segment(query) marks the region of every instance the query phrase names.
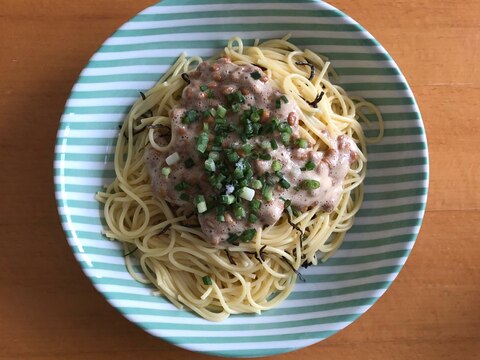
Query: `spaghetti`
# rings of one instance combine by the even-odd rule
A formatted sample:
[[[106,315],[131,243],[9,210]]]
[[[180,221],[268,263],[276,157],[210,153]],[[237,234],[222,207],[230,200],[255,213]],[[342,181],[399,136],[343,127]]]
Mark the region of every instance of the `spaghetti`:
[[[136,101],[122,125],[117,142],[114,163],[116,179],[95,197],[104,205],[104,214],[107,225],[106,236],[123,243],[128,270],[137,281],[153,284],[158,290],[157,294],[165,296],[178,307],[187,307],[206,319],[220,322],[231,314],[246,313],[258,313],[276,306],[289,295],[299,274],[299,269],[326,260],[339,248],[361,205],[363,197],[363,182],[366,171],[366,143],[380,141],[383,135],[383,119],[376,107],[362,99],[350,98],[342,88],[329,82],[330,75],[336,76],[328,61],[309,50],[301,50],[288,41],[288,37],[262,42],[250,47],[244,45],[240,38],[234,36],[221,54],[237,65],[251,65],[263,70],[273,87],[295,101],[300,116],[298,127],[302,138],[312,145],[313,150],[323,153],[338,146],[336,139],[349,138],[356,150],[356,156],[342,180],[337,202],[328,213],[319,203],[299,211],[286,203],[282,216],[273,224],[257,228],[250,241],[231,244],[224,240],[213,246],[187,207],[175,205],[152,191],[151,175],[146,166],[145,159],[149,151],[166,153],[176,141],[172,127],[172,110],[178,108],[183,91],[190,81],[190,75],[203,60],[198,57],[188,58],[183,54],[153,88]],[[379,135],[372,139],[365,138],[359,119],[365,121],[367,126],[372,126],[362,109],[375,113],[379,126]],[[137,273],[134,268],[133,257],[139,264],[143,273]]]

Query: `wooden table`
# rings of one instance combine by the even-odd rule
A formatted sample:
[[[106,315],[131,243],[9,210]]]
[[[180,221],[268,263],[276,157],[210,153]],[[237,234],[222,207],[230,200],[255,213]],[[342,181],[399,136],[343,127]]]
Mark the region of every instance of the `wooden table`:
[[[209,359],[209,356],[194,355],[148,335],[118,314],[94,289],[82,272],[65,240],[56,211],[52,175],[53,152],[57,126],[66,100],[79,72],[100,44],[120,25],[155,0],[2,0],[0,9],[0,225],[3,246],[0,264],[0,359],[173,359],[182,358]],[[332,4],[345,11],[368,29],[386,47],[408,78],[422,111],[429,141],[431,168],[430,193],[425,220],[417,243],[405,267],[390,289],[367,314],[340,333],[314,346],[276,358],[286,359],[480,359],[480,206],[478,149],[480,90],[480,1],[398,0],[394,2],[381,0],[331,0]]]

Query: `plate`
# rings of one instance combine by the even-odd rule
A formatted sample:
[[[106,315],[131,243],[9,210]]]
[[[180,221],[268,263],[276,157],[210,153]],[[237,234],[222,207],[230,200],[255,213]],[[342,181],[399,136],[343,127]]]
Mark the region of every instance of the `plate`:
[[[423,217],[428,187],[428,152],[423,123],[412,92],[396,64],[381,45],[363,28],[349,17],[326,3],[314,1],[254,0],[166,0],[141,12],[116,31],[93,56],[73,88],[59,126],[54,163],[56,195],[62,223],[70,246],[85,273],[100,293],[127,318],[151,334],[184,348],[199,352],[234,357],[253,357],[283,353],[311,345],[332,335],[350,324],[373,305],[387,289],[398,274],[412,249]],[[113,179],[113,155],[119,124],[141,91],[150,89],[183,50],[192,55],[209,56],[225,46],[227,39],[236,34],[249,41],[281,37],[290,32],[294,44],[328,56],[340,76],[340,83],[350,94],[362,96],[379,106],[386,122],[385,137],[381,143],[368,147],[368,165],[365,200],[341,248],[328,262],[302,271],[305,282],[298,282],[293,292],[281,306],[260,315],[235,315],[220,323],[210,323],[185,310],[179,310],[162,297],[154,296],[150,287],[135,282],[126,271],[120,245],[101,236],[104,215],[93,194]]]

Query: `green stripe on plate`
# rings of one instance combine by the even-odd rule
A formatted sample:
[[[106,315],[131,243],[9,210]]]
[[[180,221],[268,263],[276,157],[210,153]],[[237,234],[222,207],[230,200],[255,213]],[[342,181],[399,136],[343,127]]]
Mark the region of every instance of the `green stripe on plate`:
[[[365,201],[385,200],[389,200],[398,199],[406,197],[414,197],[414,196],[418,197],[426,195],[428,191],[428,188],[422,188],[412,188],[411,189],[391,191],[379,193],[367,193],[365,196]]]
[[[246,336],[226,337],[215,337],[215,344],[240,344],[248,342],[252,344],[253,348],[255,343],[261,343],[275,341],[280,343],[283,341],[297,340],[312,339],[316,339],[320,337],[327,337],[332,335],[337,331],[314,331],[306,333],[269,335]],[[201,344],[205,343],[205,338],[201,336],[197,337],[187,337],[173,336],[168,339],[173,342],[193,344]],[[162,325],[164,323],[160,323],[158,329],[149,323],[144,322],[140,324],[142,328],[150,330],[165,329]],[[339,317],[338,320],[342,319],[346,322],[350,322],[356,319],[361,314],[353,314],[348,317],[343,318]]]
[[[170,34],[174,31],[179,34],[182,33],[201,33],[208,32],[208,33],[221,31],[226,32],[234,32],[232,33],[248,30],[244,24],[230,24],[226,23],[224,24],[205,25],[207,24],[198,25],[180,26],[141,29],[131,29],[119,30],[114,34],[113,38],[161,35]],[[280,25],[285,32],[294,31],[319,31],[342,32],[356,32],[360,31],[356,26],[347,24],[321,24],[313,22],[311,23],[259,23],[255,24],[255,31],[275,31]]]
[[[406,182],[415,181],[419,181],[428,179],[428,174],[424,172],[419,173],[403,174],[393,176],[389,176],[369,177],[366,178],[365,183],[367,185],[392,184]],[[368,173],[368,168],[367,171]]]
[[[260,330],[265,330],[278,328],[278,322],[269,323],[266,318],[265,321],[254,326],[250,324],[235,324],[235,325],[219,323],[207,324],[180,324],[161,322],[146,322],[144,323],[148,329],[158,329],[181,330],[185,330],[190,331],[194,330],[217,331],[233,330],[237,331]],[[282,327],[292,328],[293,329],[297,327],[318,325],[323,324],[328,324],[338,322],[344,322],[350,320],[353,314],[349,314],[345,315],[329,316],[325,317],[299,320],[293,321],[282,321]],[[236,341],[242,338],[251,338],[251,336],[245,335],[240,335],[235,337]],[[273,335],[260,335],[260,337],[265,337],[269,338]]]
[[[264,11],[252,10],[238,10],[232,9],[227,12],[209,11],[187,12],[183,13],[153,14],[141,14],[132,19],[132,23],[137,22],[149,22],[167,20],[165,21],[191,19],[207,18],[244,17],[264,17],[265,15]],[[279,16],[296,17],[310,17],[314,18],[319,17],[337,17],[341,16],[337,12],[326,10],[296,10],[290,9],[286,10],[278,9],[267,9],[269,16],[275,17]]]
[[[61,220],[66,223],[69,221],[78,224],[86,224],[93,225],[106,226],[105,218],[101,217],[82,216],[78,215],[60,215]]]
[[[370,248],[388,245],[402,243],[413,242],[410,234],[406,235],[403,235],[388,237],[381,239],[368,240],[356,241],[344,241],[341,247],[343,249],[361,249]],[[400,269],[397,270],[400,271]]]
[[[313,312],[333,310],[359,306],[371,305],[375,302],[376,298],[362,298],[358,299],[324,304],[320,304],[313,306],[303,306],[280,309],[274,309],[262,312],[262,316],[266,317],[284,315],[292,315],[303,314]],[[124,313],[131,315],[144,315],[163,316],[186,317],[192,317],[191,313],[185,312],[172,312],[168,310],[164,310],[144,308],[124,308]],[[247,314],[238,316],[242,318],[247,318],[257,315],[251,315]],[[98,284],[100,279],[95,279],[94,282]],[[184,315],[188,313],[188,316]]]
[[[410,142],[412,143],[391,144],[385,145],[377,144],[367,145],[368,154],[380,153],[386,153],[406,151],[421,150],[426,150],[427,148],[425,143],[421,142]]]
[[[121,52],[147,50],[154,50],[159,48],[168,49],[174,49],[183,48],[187,49],[204,48],[220,49],[224,47],[226,43],[224,40],[210,41],[208,44],[204,41],[177,41],[149,42],[132,44],[114,45],[103,45],[98,52],[100,53],[107,52]],[[356,39],[334,38],[302,38],[295,38],[291,40],[298,46],[328,45],[365,47],[370,46],[376,46],[376,43],[370,39]],[[326,52],[326,56],[334,57],[338,60],[348,59],[349,60],[389,60],[387,55],[380,53],[346,53],[342,56],[334,56],[339,53]],[[253,45],[254,39],[242,39],[245,45]]]

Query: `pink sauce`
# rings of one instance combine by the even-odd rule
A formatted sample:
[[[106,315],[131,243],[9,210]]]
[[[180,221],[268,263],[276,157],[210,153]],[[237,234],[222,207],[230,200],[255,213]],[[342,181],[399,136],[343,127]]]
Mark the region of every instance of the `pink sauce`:
[[[311,143],[305,148],[298,147],[299,133],[298,128],[299,110],[295,102],[278,91],[259,68],[251,65],[235,65],[224,57],[213,63],[201,63],[196,70],[189,74],[190,84],[184,88],[180,105],[171,111],[171,133],[175,140],[168,153],[161,153],[151,148],[146,153],[145,161],[152,180],[152,188],[155,195],[177,206],[184,206],[195,211],[194,196],[201,194],[208,200],[240,189],[225,184],[219,189],[213,187],[209,180],[209,173],[205,168],[206,153],[211,151],[214,138],[215,121],[213,116],[205,116],[204,112],[221,105],[227,109],[225,117],[226,122],[235,126],[235,131],[229,132],[221,143],[222,149],[233,148],[241,159],[245,157],[251,166],[255,178],[264,179],[266,175],[276,180],[280,179],[272,169],[274,161],[281,164],[281,177],[290,187],[282,187],[279,182],[272,185],[272,199],[267,201],[260,188],[255,190],[255,199],[261,200],[261,207],[255,214],[256,218],[254,222],[248,220],[250,202],[237,197],[237,201],[247,210],[247,218],[236,218],[230,208],[225,209],[223,222],[218,220],[217,203],[212,202],[208,211],[197,215],[203,232],[213,245],[229,239],[232,234],[240,234],[247,229],[256,229],[276,223],[283,213],[285,200],[290,200],[292,206],[302,211],[319,204],[325,212],[331,212],[338,203],[342,192],[342,183],[351,165],[357,158],[357,148],[352,139],[345,135],[333,139],[334,147],[325,151],[314,151]],[[240,118],[243,112],[249,110],[252,106],[264,110],[258,123],[267,126],[275,117],[280,122],[288,124],[291,131],[290,141],[283,145],[281,133],[277,130],[267,134],[259,134],[247,139],[241,138],[242,128]],[[204,130],[204,123],[208,124],[209,144],[204,155],[197,150],[197,139]],[[162,168],[167,167],[166,158],[177,151],[181,160],[170,166],[171,172],[168,176],[162,174]],[[242,149],[244,144],[249,144],[266,159],[249,159]],[[237,113],[230,109],[231,97],[239,92],[243,95],[244,102],[239,105]],[[190,110],[197,110],[198,120],[186,124],[184,119]],[[229,165],[225,175],[230,176],[237,166],[243,167],[241,160]],[[319,187],[307,188],[304,181],[318,183]],[[165,137],[156,136],[156,142],[165,146]],[[267,146],[273,139],[279,147],[275,150]],[[185,189],[178,190],[181,182],[188,184]],[[308,161],[311,170],[304,169]]]

